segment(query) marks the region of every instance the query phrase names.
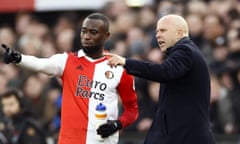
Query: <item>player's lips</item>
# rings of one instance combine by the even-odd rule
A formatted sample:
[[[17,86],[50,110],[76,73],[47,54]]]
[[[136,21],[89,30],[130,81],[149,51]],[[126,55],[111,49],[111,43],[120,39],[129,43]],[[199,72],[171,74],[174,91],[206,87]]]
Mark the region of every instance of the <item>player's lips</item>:
[[[159,46],[162,47],[166,44],[165,43],[164,41],[158,41]]]
[[[87,46],[91,46],[92,44],[88,42],[83,42],[82,45]]]

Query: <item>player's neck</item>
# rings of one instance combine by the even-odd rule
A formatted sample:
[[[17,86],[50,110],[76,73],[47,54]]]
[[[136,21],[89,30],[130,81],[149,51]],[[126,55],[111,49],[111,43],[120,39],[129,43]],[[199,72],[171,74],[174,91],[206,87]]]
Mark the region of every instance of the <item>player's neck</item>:
[[[101,52],[93,53],[87,53],[86,55],[91,58],[94,59],[98,59],[104,57],[104,55],[102,51]]]

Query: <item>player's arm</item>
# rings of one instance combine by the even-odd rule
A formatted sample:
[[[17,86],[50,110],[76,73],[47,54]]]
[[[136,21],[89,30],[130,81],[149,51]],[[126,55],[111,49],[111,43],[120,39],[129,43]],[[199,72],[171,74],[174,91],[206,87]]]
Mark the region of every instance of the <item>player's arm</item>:
[[[65,64],[67,58],[67,54],[65,53],[61,54],[56,54],[52,56],[49,58],[38,58],[34,56],[24,55],[22,53],[22,59],[19,65],[25,67],[23,68],[32,69],[30,70],[41,72],[48,75],[55,75],[53,76],[60,75],[58,76],[62,75]]]
[[[126,70],[124,70],[123,75],[121,78],[120,85],[118,86],[118,90],[122,103],[123,108],[123,112],[120,116],[119,119],[121,122],[123,128],[124,128],[135,122],[135,121],[138,117],[138,108],[137,97],[134,84],[134,77],[131,75],[127,74]]]
[[[67,54],[66,53],[53,55],[52,57],[48,58],[38,58],[34,56],[26,55],[22,54],[19,52],[15,50],[8,48],[6,45],[2,44],[2,46],[5,50],[3,57],[4,63],[8,64],[10,63],[14,63],[24,67],[31,70],[44,73],[48,75],[61,75],[67,58]]]

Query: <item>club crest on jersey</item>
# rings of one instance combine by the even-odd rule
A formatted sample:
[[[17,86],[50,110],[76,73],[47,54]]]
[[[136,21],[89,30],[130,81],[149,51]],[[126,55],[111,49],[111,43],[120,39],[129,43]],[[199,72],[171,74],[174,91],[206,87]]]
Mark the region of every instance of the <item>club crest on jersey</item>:
[[[108,79],[112,79],[114,76],[113,72],[108,70],[108,71],[105,72],[105,77]]]

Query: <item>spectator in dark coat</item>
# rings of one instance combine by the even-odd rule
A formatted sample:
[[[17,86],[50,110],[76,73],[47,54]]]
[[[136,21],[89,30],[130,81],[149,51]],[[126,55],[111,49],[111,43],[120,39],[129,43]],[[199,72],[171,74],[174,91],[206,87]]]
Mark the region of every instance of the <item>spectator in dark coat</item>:
[[[150,80],[159,82],[161,83],[159,100],[158,105],[158,109],[151,127],[145,140],[145,144],[215,144],[215,143],[210,126],[209,116],[210,96],[210,77],[206,63],[198,47],[189,39],[188,25],[183,17],[176,15],[165,15],[158,21],[156,31],[156,37],[161,50],[166,54],[165,60],[160,64],[126,58],[113,54],[105,54],[111,57],[109,60],[109,65],[114,66],[120,65],[124,66],[128,73],[140,77]]]
[[[7,121],[5,131],[8,131],[7,136],[9,143],[10,144],[46,144],[46,139],[44,134],[42,130],[35,120],[31,117],[30,113],[26,112],[24,108],[24,102],[20,94],[17,90],[12,90],[7,91],[0,96],[0,101],[3,111],[4,117],[6,117]]]

